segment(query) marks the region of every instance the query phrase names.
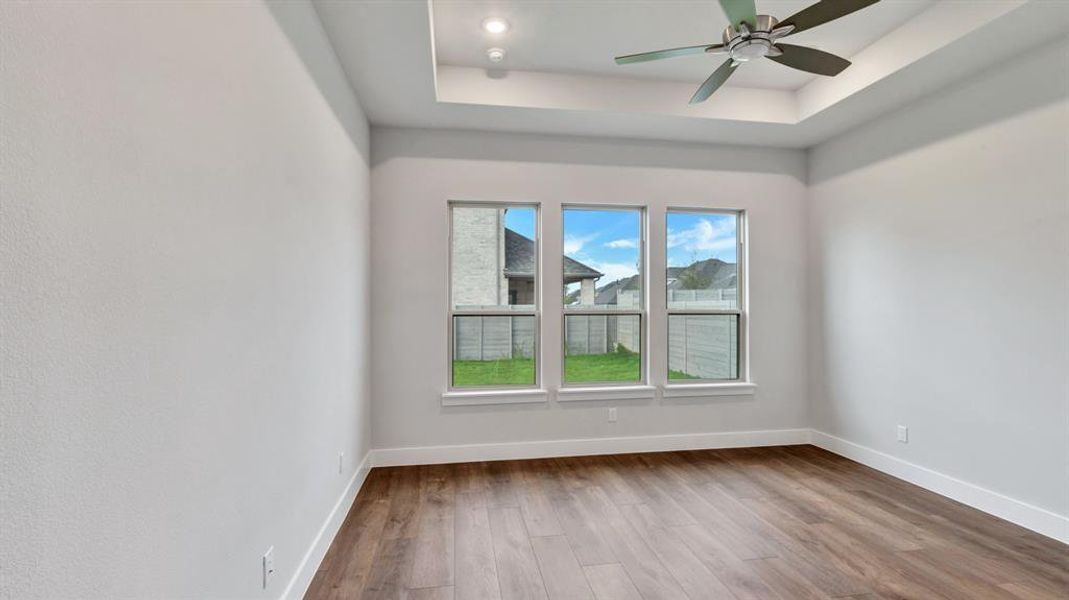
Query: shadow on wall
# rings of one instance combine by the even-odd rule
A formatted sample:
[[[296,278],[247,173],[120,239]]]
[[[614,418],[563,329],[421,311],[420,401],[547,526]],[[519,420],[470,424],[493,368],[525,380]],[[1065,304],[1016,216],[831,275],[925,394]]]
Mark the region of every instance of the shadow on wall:
[[[908,151],[1048,105],[1069,97],[1069,38],[1056,43],[1042,46],[1024,55],[1018,55],[990,69],[983,74],[892,113],[819,146],[810,153],[809,184],[817,184]],[[904,119],[909,121],[910,127],[901,127]]]
[[[806,169],[804,152],[793,149],[781,149],[740,146],[722,146],[639,140],[614,140],[594,138],[515,133],[474,132],[454,130],[412,129],[409,135],[378,136],[372,144],[372,167],[377,166],[393,158],[410,157],[541,163],[596,165],[627,167],[656,167],[710,171],[726,171],[783,174],[804,182]]]
[[[365,161],[369,162],[369,127],[362,110],[337,58],[334,50],[330,45],[317,12],[311,2],[295,2],[284,0],[267,0],[265,4],[277,24],[327,104]]]

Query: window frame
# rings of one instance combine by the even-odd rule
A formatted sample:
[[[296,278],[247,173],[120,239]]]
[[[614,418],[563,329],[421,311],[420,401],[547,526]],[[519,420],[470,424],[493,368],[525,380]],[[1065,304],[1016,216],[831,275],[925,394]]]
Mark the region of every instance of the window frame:
[[[747,232],[747,213],[745,209],[711,208],[701,208],[674,206],[669,206],[664,211],[665,237],[665,283],[664,294],[665,368],[664,375],[667,388],[677,388],[684,389],[688,386],[725,385],[750,383],[748,352],[748,330],[749,322],[748,299],[748,257],[746,252]],[[736,309],[706,309],[702,308],[686,309],[672,308],[668,296],[668,262],[667,243],[669,215],[673,213],[708,214],[715,215],[731,215],[736,217],[736,262],[737,276]],[[673,379],[669,377],[671,369],[670,357],[671,347],[670,317],[679,315],[708,316],[728,315],[738,317],[737,346],[737,377],[730,379]]]
[[[542,267],[541,250],[542,225],[540,202],[518,202],[455,200],[448,200],[447,205],[448,236],[447,245],[447,393],[476,394],[487,392],[518,392],[541,390],[542,377],[541,344]],[[488,309],[457,309],[453,300],[454,208],[508,209],[513,208],[534,209],[534,301],[532,310]],[[455,318],[460,317],[484,317],[489,316],[516,317],[534,317],[533,343],[534,375],[534,384],[470,386],[455,386],[454,379]]]
[[[566,235],[564,224],[564,215],[567,210],[639,212],[639,275],[642,286],[640,297],[641,305],[638,310],[600,309],[595,307],[587,308],[571,308],[562,304],[560,328],[560,385],[562,390],[574,390],[588,388],[629,388],[647,386],[649,379],[648,367],[649,335],[649,284],[647,248],[648,234],[648,209],[647,205],[561,203],[560,236],[561,242],[559,259],[562,268],[560,285],[563,287],[564,246]],[[626,381],[594,381],[568,382],[566,375],[567,343],[567,317],[573,315],[604,316],[638,316],[640,341],[639,358],[639,379]]]

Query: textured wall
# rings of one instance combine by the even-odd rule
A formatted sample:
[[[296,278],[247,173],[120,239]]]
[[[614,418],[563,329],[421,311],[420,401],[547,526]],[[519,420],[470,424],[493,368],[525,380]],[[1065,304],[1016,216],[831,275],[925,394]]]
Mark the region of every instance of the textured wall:
[[[1,2],[0,7],[0,182],[0,329],[3,339],[0,355],[0,598],[274,598],[280,595],[368,447],[367,354],[367,123],[342,76],[311,6],[294,2],[268,7],[261,2],[161,3]],[[260,556],[274,544],[278,571],[270,589],[261,591]],[[347,453],[344,473],[338,474],[339,451]]]
[[[373,129],[372,266],[376,282],[372,290],[373,390],[374,443],[377,448],[786,428],[807,426],[805,391],[805,213],[804,156],[802,152],[449,131]],[[541,202],[543,289],[540,353],[543,385],[553,392],[560,384],[563,298],[554,282],[562,281],[561,205],[570,202],[649,205],[649,264],[666,264],[664,209],[668,206],[747,208],[750,218],[753,377],[759,386],[755,396],[706,402],[621,401],[618,423],[607,423],[604,403],[491,406],[442,408],[439,396],[448,384],[446,310],[449,299],[443,250],[448,247],[448,200]],[[667,338],[663,316],[649,327],[651,382],[662,383],[667,377]],[[664,307],[664,270],[651,269],[649,302]]]
[[[1069,42],[1061,42],[1020,57],[974,79],[814,149],[811,156],[811,336],[813,421],[823,431],[1068,517],[1069,513],[1069,161]],[[896,443],[896,425],[910,427],[909,444]]]

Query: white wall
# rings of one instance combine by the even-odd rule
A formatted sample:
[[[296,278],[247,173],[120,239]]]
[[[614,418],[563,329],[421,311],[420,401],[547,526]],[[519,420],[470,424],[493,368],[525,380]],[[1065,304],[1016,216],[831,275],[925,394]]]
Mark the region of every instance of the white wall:
[[[0,177],[0,335],[0,565],[0,597],[277,597],[292,577],[373,440],[376,448],[792,428],[813,425],[830,433],[1063,514],[1069,514],[1069,180],[1069,103],[1065,44],[1053,46],[819,147],[810,154],[808,209],[805,154],[792,151],[425,130],[375,129],[370,210],[367,124],[310,7],[303,2],[89,4],[0,2]],[[541,201],[544,267],[543,378],[552,391],[560,377],[559,217],[561,203],[619,203],[651,206],[650,264],[664,264],[662,210],[667,205],[745,208],[750,216],[751,357],[755,396],[701,401],[629,400],[480,407],[441,408],[439,395],[446,386],[447,199]],[[650,340],[653,384],[663,380],[665,331],[655,322]],[[274,544],[278,572],[270,590],[260,590],[260,554]],[[653,314],[663,305],[663,274],[654,268],[650,278]],[[909,446],[892,441],[899,422],[912,428]],[[606,423],[605,406],[620,406],[619,423]],[[337,452],[347,454],[343,474],[337,473]]]
[[[310,4],[265,5],[260,2],[140,3],[2,2],[0,123],[2,358],[0,417],[0,597],[153,597],[230,598],[279,597],[369,447],[367,380],[368,182],[366,120],[341,74]],[[261,590],[261,554],[275,546],[277,574],[269,590]],[[346,452],[345,473],[338,474],[337,452]]]
[[[373,128],[372,136],[372,314],[372,359],[373,441],[380,448],[793,428],[806,426],[804,156],[801,152],[467,132]],[[447,200],[539,201],[542,206],[544,301],[542,364],[544,386],[554,391],[560,382],[561,293],[560,212],[562,203],[612,203],[650,206],[650,263],[664,265],[664,206],[745,208],[749,211],[752,306],[752,374],[759,387],[755,396],[693,402],[648,400],[559,404],[551,399],[549,404],[442,408],[440,396],[447,386],[447,289],[448,223]],[[663,321],[653,326],[651,365],[654,384],[663,381],[666,341]],[[654,309],[664,304],[664,268],[651,270],[651,302]],[[619,405],[619,422],[608,424],[605,406]]]
[[[1061,515],[1069,515],[1069,68],[1069,44],[1063,42],[1017,58],[979,77],[815,148],[811,153],[810,193],[812,412],[817,429]],[[909,444],[896,443],[897,424],[910,427]]]

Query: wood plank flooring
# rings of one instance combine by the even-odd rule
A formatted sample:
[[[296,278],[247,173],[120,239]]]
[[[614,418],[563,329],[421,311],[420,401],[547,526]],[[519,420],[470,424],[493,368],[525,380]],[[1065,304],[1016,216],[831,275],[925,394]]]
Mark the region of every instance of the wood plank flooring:
[[[810,445],[783,447],[679,452],[373,469],[315,577],[305,598],[443,600],[580,599],[781,600],[853,599],[1000,600],[1069,599],[1069,547]]]

